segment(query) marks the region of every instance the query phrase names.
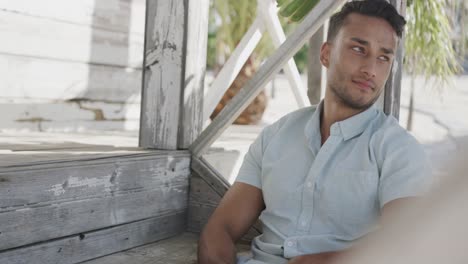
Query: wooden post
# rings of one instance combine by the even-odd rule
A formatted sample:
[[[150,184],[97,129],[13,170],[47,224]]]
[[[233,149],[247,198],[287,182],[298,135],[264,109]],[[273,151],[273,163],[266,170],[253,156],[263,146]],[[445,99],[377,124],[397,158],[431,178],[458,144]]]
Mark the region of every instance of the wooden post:
[[[320,60],[320,50],[321,46],[324,41],[324,25],[309,39],[308,61],[307,68],[308,76],[307,80],[308,84],[308,90],[307,94],[310,102],[313,106],[319,103],[321,99],[322,70],[322,66]]]
[[[184,66],[185,64],[183,94],[183,107],[179,129],[179,140],[178,147],[181,149],[187,149],[199,135],[202,130],[204,121],[203,117],[204,93],[204,83],[206,68],[207,45],[208,35],[209,5],[211,0],[188,0],[188,10],[186,28],[186,45]]]
[[[388,115],[392,115],[399,120],[400,104],[401,86],[403,65],[404,47],[404,40],[405,36],[403,35],[399,43],[394,62],[392,72],[389,77],[385,86],[385,90],[382,94],[381,99],[383,96],[383,106],[381,102],[381,105],[384,112]],[[405,17],[406,13],[406,0],[389,0],[388,2],[392,4],[400,14]]]
[[[186,148],[201,130],[201,119],[204,71],[206,62],[206,49],[209,0],[202,0],[147,0],[145,39],[144,65],[143,74],[139,146],[144,148],[173,150],[179,148]]]

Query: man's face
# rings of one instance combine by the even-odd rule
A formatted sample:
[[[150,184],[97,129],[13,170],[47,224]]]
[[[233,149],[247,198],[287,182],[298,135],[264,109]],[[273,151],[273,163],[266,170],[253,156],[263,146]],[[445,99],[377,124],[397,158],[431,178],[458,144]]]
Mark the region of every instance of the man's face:
[[[382,91],[391,70],[398,42],[398,38],[396,33],[388,22],[383,19],[351,13],[347,18],[335,38],[331,43],[323,43],[321,51],[321,61],[324,66],[328,68],[327,74],[327,78],[329,93],[334,99],[348,107],[359,110],[368,108],[376,101]]]

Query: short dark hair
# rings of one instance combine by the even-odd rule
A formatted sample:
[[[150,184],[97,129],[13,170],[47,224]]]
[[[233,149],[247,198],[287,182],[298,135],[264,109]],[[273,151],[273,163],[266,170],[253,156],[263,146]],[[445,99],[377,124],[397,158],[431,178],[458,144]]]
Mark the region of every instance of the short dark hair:
[[[336,13],[330,18],[327,41],[333,41],[341,27],[342,27],[346,19],[349,14],[353,13],[385,19],[392,27],[395,31],[398,37],[401,38],[406,21],[404,17],[400,15],[396,9],[391,4],[384,0],[365,0],[363,1],[352,1],[345,4],[340,11]]]

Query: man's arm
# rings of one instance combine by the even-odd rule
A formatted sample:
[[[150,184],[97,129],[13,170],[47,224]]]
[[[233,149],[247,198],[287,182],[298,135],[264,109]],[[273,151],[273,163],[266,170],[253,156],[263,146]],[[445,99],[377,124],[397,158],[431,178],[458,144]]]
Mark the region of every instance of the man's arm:
[[[346,250],[341,251],[329,252],[299,256],[292,259],[287,264],[325,264],[338,262],[345,263],[347,255],[354,252],[355,250],[359,250],[360,246],[358,244]],[[386,203],[382,209],[382,215],[380,219],[380,224],[381,228],[390,225],[392,218],[398,213],[399,209],[410,204],[415,202],[418,198],[400,198]]]
[[[255,222],[264,208],[265,207],[261,190],[248,184],[236,182],[233,185],[224,196],[219,205],[210,218],[200,236],[198,248],[198,264],[224,263],[228,264],[236,263],[236,259],[235,242],[243,236]]]

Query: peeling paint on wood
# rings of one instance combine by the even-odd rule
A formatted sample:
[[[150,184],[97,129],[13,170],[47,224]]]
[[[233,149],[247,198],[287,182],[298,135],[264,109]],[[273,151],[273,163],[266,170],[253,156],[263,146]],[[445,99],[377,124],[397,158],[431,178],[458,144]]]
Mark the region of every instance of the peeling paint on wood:
[[[184,34],[186,1],[172,0],[147,0],[147,6],[145,48],[145,59],[143,75],[142,105],[140,125],[140,146],[146,148],[169,149],[177,149],[177,144],[179,125],[179,114],[181,102],[181,91],[183,84],[182,74],[183,72],[183,52]]]
[[[182,112],[181,119],[181,124],[179,136],[179,148],[183,149],[187,149],[198,136],[202,132],[203,124],[204,83],[206,67],[207,40],[208,36],[209,0],[188,0],[187,35],[185,50],[185,59],[183,85],[183,100],[181,103]]]
[[[164,214],[160,216],[91,232],[82,233],[78,233],[72,236],[54,240],[46,241],[32,245],[4,251],[0,253],[0,263],[4,264],[35,263],[56,263],[67,264],[78,263],[131,248],[168,238],[181,233],[185,226],[186,213],[183,211],[178,211],[172,214]]]
[[[118,157],[91,161],[51,162],[43,165],[18,167],[5,173],[0,168],[0,178],[5,179],[0,185],[0,250],[16,247],[51,239],[56,239],[62,237],[166,214],[173,214],[187,210],[190,159],[187,153],[183,155],[179,151],[174,153],[168,152],[154,156]]]

